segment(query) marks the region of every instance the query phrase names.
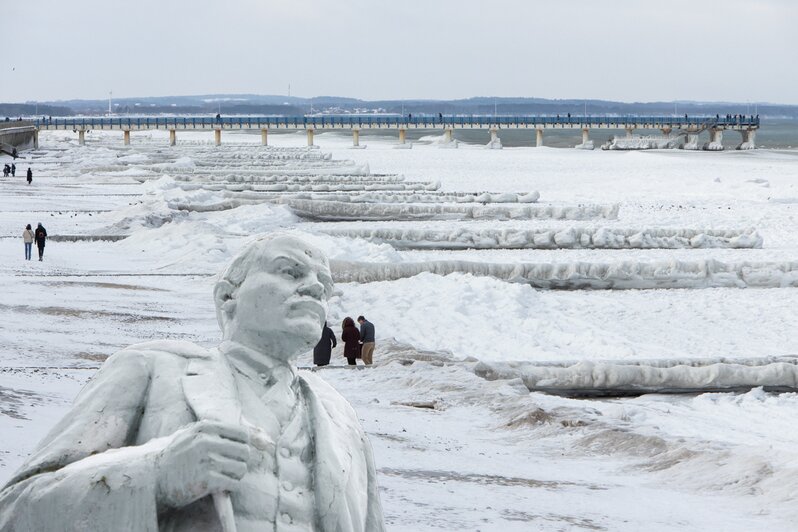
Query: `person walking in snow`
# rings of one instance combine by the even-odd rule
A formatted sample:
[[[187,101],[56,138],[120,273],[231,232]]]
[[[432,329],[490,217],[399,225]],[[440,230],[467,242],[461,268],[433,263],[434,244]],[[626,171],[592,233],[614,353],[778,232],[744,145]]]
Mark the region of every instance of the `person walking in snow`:
[[[11,168],[11,176],[15,178],[16,166],[12,161]]]
[[[375,346],[375,334],[374,325],[361,315],[357,319],[360,326],[361,357],[365,365],[371,365],[373,361],[373,354]]]
[[[314,364],[318,366],[325,366],[329,364],[331,356],[331,351],[337,344],[335,336],[332,330],[325,321],[320,340],[314,348],[313,357]]]
[[[27,173],[27,180],[28,184],[30,184],[32,183],[33,175],[32,169],[29,167],[28,166]]]
[[[31,260],[32,243],[33,244],[35,237],[30,224],[27,224],[22,234],[24,243],[25,255],[25,260]]]
[[[47,234],[46,230],[40,222],[39,222],[35,231],[35,241],[38,249],[39,257],[39,261],[43,261],[43,257],[45,245]]]
[[[351,317],[347,317],[343,320],[342,329],[342,334],[341,338],[344,343],[344,355],[347,359],[349,365],[356,365],[356,359],[361,357],[360,334]]]

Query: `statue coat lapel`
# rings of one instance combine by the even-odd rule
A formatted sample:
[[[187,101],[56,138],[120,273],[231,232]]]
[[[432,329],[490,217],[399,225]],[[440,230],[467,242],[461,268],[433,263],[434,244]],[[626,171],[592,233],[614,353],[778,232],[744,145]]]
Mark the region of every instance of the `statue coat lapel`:
[[[348,417],[335,415],[335,409],[331,412],[323,398],[316,394],[305,379],[300,377],[299,381],[304,395],[309,405],[310,423],[314,431],[313,438],[315,449],[315,495],[322,531],[331,531],[344,530],[358,530],[350,523],[351,519],[347,506],[347,487],[352,465],[353,437],[358,432],[342,423]]]
[[[184,395],[197,420],[217,421],[231,423],[239,423],[241,418],[241,405],[238,398],[237,389],[232,370],[224,358],[218,351],[214,350],[207,358],[194,358],[190,359],[186,369],[186,374],[181,379]]]

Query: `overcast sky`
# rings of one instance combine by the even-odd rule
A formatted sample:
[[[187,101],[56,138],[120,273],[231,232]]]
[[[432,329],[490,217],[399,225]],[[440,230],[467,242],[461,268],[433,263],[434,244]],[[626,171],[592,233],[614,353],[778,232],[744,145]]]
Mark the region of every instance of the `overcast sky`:
[[[659,3],[636,0],[399,0],[28,0],[3,3],[0,102],[107,97],[109,89],[118,97],[228,93],[287,94],[299,96],[332,95],[367,99],[458,98],[473,96],[518,96],[556,98],[595,98],[626,101],[696,100],[798,103],[798,30],[798,2],[791,0],[667,0]]]

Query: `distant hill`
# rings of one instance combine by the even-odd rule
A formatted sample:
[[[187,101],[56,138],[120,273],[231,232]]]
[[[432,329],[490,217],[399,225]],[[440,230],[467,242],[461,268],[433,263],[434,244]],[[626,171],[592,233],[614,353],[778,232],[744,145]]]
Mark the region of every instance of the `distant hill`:
[[[340,113],[367,112],[453,114],[493,114],[495,109],[498,114],[583,114],[586,105],[588,114],[693,114],[758,114],[764,118],[779,118],[798,119],[798,106],[760,103],[756,105],[736,102],[658,102],[619,102],[603,100],[548,99],[528,97],[477,97],[455,100],[382,100],[370,101],[344,97],[324,96],[309,98],[275,95],[231,94],[210,94],[212,95],[121,98],[112,100],[114,113],[139,115],[170,114],[210,114],[293,115],[315,112]],[[66,100],[60,101],[13,103],[0,103],[0,117],[35,116],[61,116],[103,114],[108,110],[108,100]]]

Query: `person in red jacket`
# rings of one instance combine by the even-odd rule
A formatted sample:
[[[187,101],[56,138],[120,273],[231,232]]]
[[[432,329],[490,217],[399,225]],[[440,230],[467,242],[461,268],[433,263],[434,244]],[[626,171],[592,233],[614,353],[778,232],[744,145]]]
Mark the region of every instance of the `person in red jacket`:
[[[347,359],[349,365],[356,365],[356,359],[361,357],[360,334],[354,323],[354,321],[351,317],[347,317],[343,320],[342,329],[342,340],[344,343],[344,355]]]

